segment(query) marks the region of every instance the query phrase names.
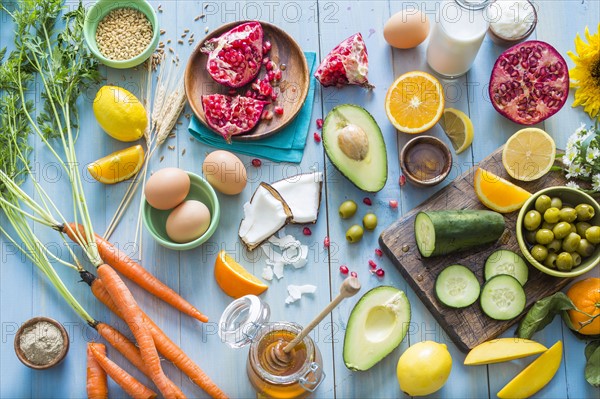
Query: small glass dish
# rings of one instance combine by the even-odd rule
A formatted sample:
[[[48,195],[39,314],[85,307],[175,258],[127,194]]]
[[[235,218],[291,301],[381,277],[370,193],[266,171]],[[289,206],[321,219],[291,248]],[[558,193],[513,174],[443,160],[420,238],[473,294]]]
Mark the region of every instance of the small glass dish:
[[[14,349],[19,360],[25,365],[33,369],[40,370],[48,369],[57,365],[65,358],[69,349],[69,337],[65,328],[56,320],[46,317],[36,317],[26,321],[18,330],[15,336],[14,343]],[[59,329],[63,340],[63,345],[62,349],[53,360],[45,364],[38,364],[29,360],[23,351],[20,344],[21,338],[26,329],[40,322],[47,322]]]
[[[452,167],[452,155],[447,145],[436,137],[424,135],[412,139],[404,145],[400,152],[400,165],[402,172],[408,181],[417,186],[422,187],[428,187],[437,185],[447,177]]]
[[[529,7],[532,11],[532,18],[531,25],[522,35],[515,37],[505,37],[500,34],[494,30],[494,25],[492,20],[490,24],[488,30],[488,35],[493,42],[501,46],[505,46],[507,47],[515,45],[525,40],[532,34],[535,29],[537,25],[538,18],[536,8],[534,4],[529,0],[527,0]],[[495,3],[499,1],[511,1],[509,0],[495,0],[489,7],[493,9]],[[494,18],[491,15],[490,18]]]

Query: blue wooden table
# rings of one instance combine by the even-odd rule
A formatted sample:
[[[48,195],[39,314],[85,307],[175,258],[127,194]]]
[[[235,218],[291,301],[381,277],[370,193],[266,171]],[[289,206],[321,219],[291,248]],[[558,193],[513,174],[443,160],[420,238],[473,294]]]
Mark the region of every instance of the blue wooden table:
[[[213,279],[213,265],[218,250],[225,249],[254,274],[260,276],[266,260],[257,253],[247,253],[236,236],[244,205],[261,181],[270,182],[315,168],[325,173],[324,196],[317,225],[312,227],[312,236],[302,236],[302,227],[287,227],[287,231],[309,246],[309,263],[304,269],[288,270],[281,281],[274,280],[263,297],[271,306],[273,320],[288,320],[305,324],[336,295],[342,278],[337,268],[343,263],[359,273],[364,291],[385,283],[406,291],[412,306],[412,326],[399,348],[367,372],[349,372],[342,360],[343,333],[350,312],[358,297],[347,300],[319,325],[313,336],[323,354],[326,378],[313,397],[326,398],[403,398],[396,377],[396,363],[401,353],[412,344],[428,339],[447,344],[453,358],[453,368],[446,386],[431,397],[458,398],[492,397],[531,360],[525,360],[488,366],[464,367],[464,354],[460,352],[387,259],[375,256],[378,236],[385,227],[439,190],[441,186],[425,189],[399,185],[398,150],[411,136],[398,133],[387,120],[383,105],[387,88],[399,74],[413,70],[427,70],[424,45],[404,51],[390,49],[381,34],[387,18],[410,3],[386,0],[360,1],[151,1],[156,8],[162,3],[159,21],[183,65],[194,46],[176,43],[186,28],[199,39],[208,31],[233,20],[258,19],[276,24],[291,34],[305,51],[315,51],[319,60],[342,39],[361,31],[369,51],[370,81],[377,87],[371,93],[355,86],[341,89],[317,89],[313,109],[313,120],[324,116],[333,107],[342,103],[357,103],[372,113],[383,131],[388,154],[389,177],[384,190],[368,197],[374,202],[370,208],[362,203],[365,194],[354,187],[328,162],[321,145],[312,140],[312,126],[301,165],[278,164],[265,161],[260,169],[248,167],[250,183],[239,197],[219,196],[223,212],[219,228],[210,241],[194,251],[175,252],[160,247],[144,234],[143,265],[208,315],[212,322],[201,325],[131,286],[141,306],[233,399],[254,397],[245,373],[246,349],[232,350],[217,337],[217,321],[230,300],[219,288]],[[98,339],[95,332],[80,321],[38,271],[5,241],[0,241],[0,318],[3,336],[0,346],[0,398],[46,397],[50,398],[85,397],[86,343]],[[471,71],[460,79],[444,82],[448,105],[468,112],[476,128],[472,148],[455,157],[455,169],[446,183],[502,145],[519,127],[499,115],[491,106],[486,90],[492,65],[503,49],[486,38]],[[23,321],[38,315],[53,317],[64,324],[72,341],[69,353],[62,365],[48,371],[32,371],[18,362],[13,349],[14,334]],[[572,66],[565,52],[573,49],[576,32],[582,34],[586,25],[594,32],[600,17],[599,0],[537,1],[539,22],[532,38],[547,41],[557,48]],[[554,398],[599,398],[600,391],[587,384],[583,377],[584,345],[557,319],[534,338],[547,346],[563,339],[565,356],[556,377],[535,397]],[[186,129],[188,120],[183,117],[175,135],[154,159],[151,169],[174,166],[199,173],[208,148],[191,139]],[[81,103],[83,132],[77,145],[79,160],[83,165],[126,146],[102,133],[91,112],[92,93]],[[88,180],[85,187],[96,231],[103,232],[126,188],[123,184],[109,187]],[[343,235],[350,224],[338,218],[337,206],[348,198],[359,204],[359,213],[376,212],[380,225],[356,245],[347,244]],[[591,123],[581,109],[571,109],[572,93],[564,109],[541,125],[563,149],[569,136],[582,122]],[[37,142],[33,160],[36,172],[53,198],[63,198],[68,181]],[[74,273],[56,266],[77,298],[94,318],[123,327],[106,309],[92,298],[86,285],[77,282]],[[123,250],[134,255],[136,208],[131,208],[111,239]],[[132,70],[120,71],[102,68],[108,82],[139,93],[140,73]],[[287,284],[315,284],[317,293],[289,306],[284,304]],[[165,364],[166,372],[191,397],[204,397],[203,393],[170,364]],[[12,24],[5,14],[0,15],[0,47],[12,46]],[[67,252],[50,229],[35,225],[35,231],[62,256]],[[381,279],[369,274],[368,260],[372,259],[387,272]],[[415,3],[433,17],[436,2],[423,1]],[[130,366],[118,353],[109,349],[111,358],[129,370]],[[111,382],[111,397],[124,397],[124,393]],[[447,141],[438,125],[428,133]],[[323,249],[323,239],[330,236],[331,250]],[[399,209],[389,208],[390,199],[399,201]],[[249,166],[251,157],[240,157]],[[133,369],[134,376],[149,382]],[[62,205],[66,211],[71,205],[65,201]],[[597,267],[588,276],[599,274]],[[68,0],[69,8],[77,4]]]

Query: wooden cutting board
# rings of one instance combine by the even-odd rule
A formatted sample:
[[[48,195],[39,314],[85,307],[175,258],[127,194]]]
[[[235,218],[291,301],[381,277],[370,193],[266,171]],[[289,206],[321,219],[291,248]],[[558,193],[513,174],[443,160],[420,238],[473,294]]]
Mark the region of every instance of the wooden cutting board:
[[[483,266],[488,256],[497,249],[508,249],[520,254],[515,228],[518,212],[505,215],[506,228],[500,239],[493,244],[445,256],[422,259],[416,246],[413,227],[415,216],[419,211],[436,210],[487,209],[479,201],[474,191],[473,180],[475,168],[471,168],[433,196],[387,228],[381,235],[379,239],[381,247],[432,314],[462,351],[466,351],[483,342],[496,337],[505,331],[520,318],[504,321],[493,320],[484,314],[478,302],[464,309],[452,309],[445,306],[435,298],[434,288],[436,276],[446,267],[453,264],[459,264],[469,267],[476,275],[480,283],[484,283]],[[529,278],[524,287],[526,294],[528,308],[536,301],[558,291],[568,284],[570,279],[552,277],[541,272],[529,264]],[[539,180],[532,182],[518,182],[518,185],[533,193],[543,188],[565,184],[566,180],[561,172],[550,172]],[[502,164],[502,148],[500,148],[480,162],[478,166],[491,172],[514,182],[507,174]]]

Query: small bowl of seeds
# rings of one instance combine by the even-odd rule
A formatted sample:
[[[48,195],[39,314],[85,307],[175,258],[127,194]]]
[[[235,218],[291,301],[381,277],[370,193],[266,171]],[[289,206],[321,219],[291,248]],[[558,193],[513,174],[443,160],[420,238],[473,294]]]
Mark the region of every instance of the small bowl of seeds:
[[[155,50],[159,42],[160,32],[156,13],[152,6],[145,0],[128,0],[124,1],[106,0],[98,0],[87,12],[84,24],[84,34],[86,42],[90,50],[101,62],[110,67],[120,69],[131,68],[141,64],[149,58]]]

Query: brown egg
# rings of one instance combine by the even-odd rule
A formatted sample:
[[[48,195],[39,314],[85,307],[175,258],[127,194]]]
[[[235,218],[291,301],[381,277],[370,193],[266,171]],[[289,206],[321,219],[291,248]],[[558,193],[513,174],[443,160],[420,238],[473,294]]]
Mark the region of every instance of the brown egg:
[[[239,158],[230,152],[219,150],[208,154],[203,163],[202,168],[204,176],[209,183],[218,191],[227,195],[236,195],[241,193],[245,187],[247,182],[247,174],[245,166]]]
[[[173,210],[168,217],[166,223],[166,232],[170,239],[178,243],[186,243],[194,240],[202,236],[207,230],[210,225],[211,219],[210,211],[204,203],[194,200],[189,200],[182,203]]]
[[[427,15],[417,10],[412,9],[401,11],[391,16],[384,26],[383,34],[386,41],[393,47],[401,49],[408,49],[416,47],[426,39],[429,33],[430,25]]]
[[[148,180],[144,190],[144,194],[147,202],[153,207],[160,210],[165,210],[172,209],[179,205],[185,199],[189,192],[191,183],[189,176],[184,170],[177,168],[164,168],[154,173]]]

